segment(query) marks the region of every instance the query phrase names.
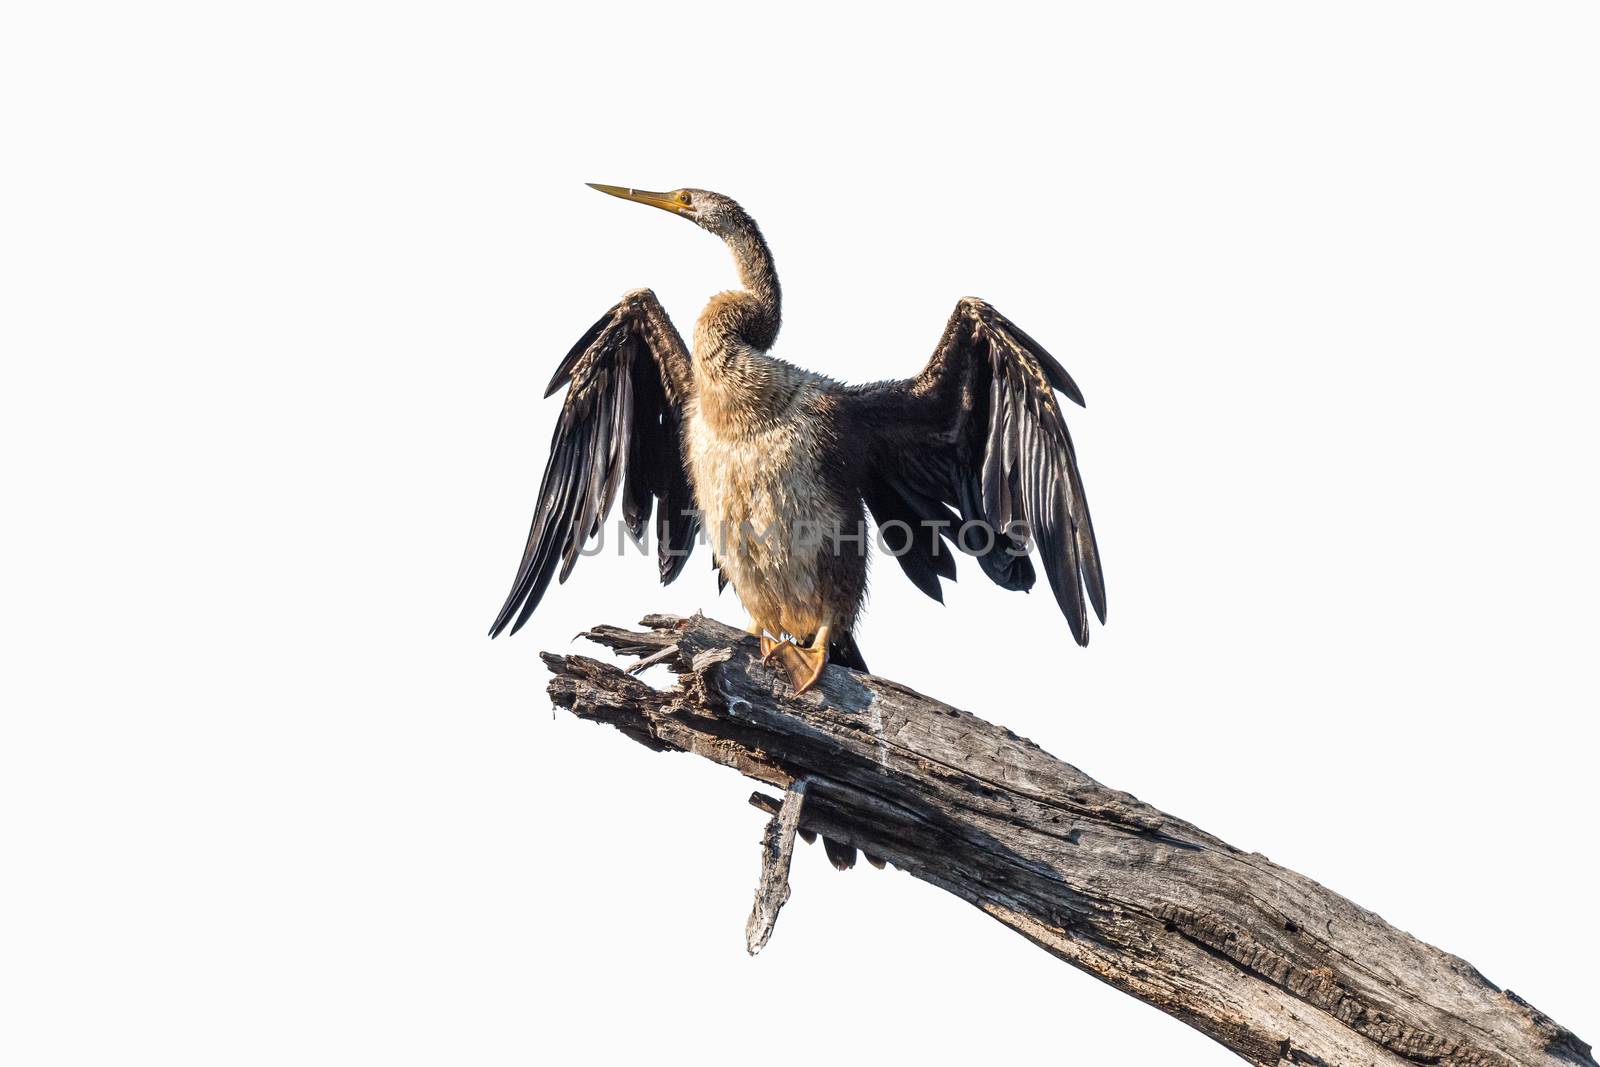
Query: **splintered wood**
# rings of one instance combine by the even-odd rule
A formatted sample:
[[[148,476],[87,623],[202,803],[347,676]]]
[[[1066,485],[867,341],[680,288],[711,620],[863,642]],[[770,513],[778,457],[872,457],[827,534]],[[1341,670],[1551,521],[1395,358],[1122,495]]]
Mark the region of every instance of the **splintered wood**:
[[[770,940],[779,912],[790,896],[788,877],[808,782],[802,779],[794,782],[786,791],[778,811],[770,820],[763,835],[761,853],[761,871],[752,911],[746,925],[747,949],[751,955],[757,954]]]

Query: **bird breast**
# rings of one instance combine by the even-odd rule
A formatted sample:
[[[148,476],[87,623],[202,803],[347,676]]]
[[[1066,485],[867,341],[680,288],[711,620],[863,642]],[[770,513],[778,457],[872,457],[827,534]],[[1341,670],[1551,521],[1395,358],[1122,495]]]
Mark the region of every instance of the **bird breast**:
[[[806,388],[800,388],[781,412],[770,412],[756,423],[715,418],[716,404],[699,397],[689,410],[687,448],[690,474],[706,531],[719,565],[748,611],[759,623],[798,635],[808,634],[830,621],[821,580],[822,553],[831,550],[818,542],[842,520],[823,482],[818,442]]]

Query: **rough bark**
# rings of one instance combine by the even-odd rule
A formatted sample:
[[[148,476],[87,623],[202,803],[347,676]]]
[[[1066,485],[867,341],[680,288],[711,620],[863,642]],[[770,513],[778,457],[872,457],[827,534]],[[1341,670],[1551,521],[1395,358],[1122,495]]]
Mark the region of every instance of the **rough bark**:
[[[1107,787],[1008,730],[881,678],[830,667],[818,687],[798,698],[780,675],[761,665],[753,637],[698,615],[646,618],[644,632],[601,626],[585,636],[626,655],[652,657],[676,674],[676,685],[661,690],[610,665],[581,656],[545,654],[553,702],[582,717],[610,724],[651,749],[692,752],[785,791],[801,780],[803,795],[790,794],[786,812],[801,830],[843,841],[964,899],[1053,954],[1196,1028],[1254,1064],[1391,1065],[1596,1065],[1588,1045],[1508,990],[1497,987],[1463,959],[1429,946],[1315,882]],[[783,897],[793,833],[776,815],[763,848],[763,878],[749,927],[752,949],[765,942]],[[777,800],[759,802],[777,814]]]

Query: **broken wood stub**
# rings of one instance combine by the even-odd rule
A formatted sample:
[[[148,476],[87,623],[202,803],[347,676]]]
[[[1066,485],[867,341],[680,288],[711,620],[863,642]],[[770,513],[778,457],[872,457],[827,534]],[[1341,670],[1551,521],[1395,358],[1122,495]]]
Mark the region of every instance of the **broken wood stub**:
[[[770,940],[779,912],[790,896],[788,876],[806,793],[807,780],[798,778],[788,787],[778,810],[769,821],[763,835],[761,850],[761,870],[752,911],[746,925],[747,951],[752,955],[757,954]]]

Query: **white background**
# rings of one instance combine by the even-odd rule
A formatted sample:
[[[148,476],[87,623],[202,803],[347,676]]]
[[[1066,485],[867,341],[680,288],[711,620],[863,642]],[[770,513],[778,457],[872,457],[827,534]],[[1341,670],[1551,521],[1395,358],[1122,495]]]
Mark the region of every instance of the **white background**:
[[[732,274],[725,250],[684,221],[590,193],[583,181],[716,188],[742,200],[774,245],[787,299],[779,355],[849,380],[908,375],[922,365],[959,295],[985,296],[1058,354],[1090,398],[1071,418],[1106,561],[1111,624],[1078,650],[1048,596],[1003,593],[968,565],[941,609],[883,565],[860,638],[875,669],[1011,726],[1094,775],[1316,878],[1474,964],[1586,1038],[1600,1039],[1593,972],[1596,560],[1599,21],[1591,4],[1333,4],[831,7],[389,4],[8,5],[0,18],[3,569],[4,730],[0,747],[0,1059],[16,1064],[520,1063],[694,1058],[697,1062],[1235,1063],[1201,1036],[1060,963],[946,895],[893,871],[835,874],[815,847],[797,858],[794,897],[767,952],[751,961],[741,946],[762,816],[744,803],[751,784],[699,760],[659,755],[550,709],[538,657],[588,624],[700,609],[743,621],[702,557],[664,591],[649,560],[588,559],[513,641],[484,639],[519,556],[557,403],[538,396],[565,348],[626,288],[653,285],[683,328]]]

